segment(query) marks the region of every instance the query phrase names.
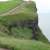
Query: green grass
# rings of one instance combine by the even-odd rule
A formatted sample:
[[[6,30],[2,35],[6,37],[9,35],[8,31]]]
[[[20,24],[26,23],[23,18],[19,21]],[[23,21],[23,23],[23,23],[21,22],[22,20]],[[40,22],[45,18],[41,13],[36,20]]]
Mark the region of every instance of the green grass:
[[[32,39],[32,30],[27,28],[22,28],[24,29],[20,28],[12,28],[12,33],[14,37],[21,39]]]
[[[14,14],[14,15],[8,15],[8,16],[0,16],[0,25],[2,25],[1,27],[3,28],[4,25],[6,25],[9,26],[9,24],[11,24],[11,22],[13,22],[16,21],[17,22],[17,21],[24,21],[24,20],[35,20],[37,18],[37,14],[36,11],[34,11],[36,9],[36,7],[34,3],[31,3],[31,4],[25,4],[24,7],[22,8],[21,12],[19,12],[18,14]],[[30,38],[32,34],[31,34],[32,33],[32,30],[26,29],[24,31],[23,29],[19,29],[19,31],[18,31],[18,29],[15,28],[15,30],[13,29],[13,30],[16,33],[16,37],[23,37],[27,39],[27,38]],[[7,4],[5,3],[5,5],[4,4],[0,6],[5,6],[5,9],[6,9],[6,6],[5,5],[8,5],[9,6],[9,4],[8,4],[9,2]],[[13,3],[10,5],[11,8],[11,5],[15,5],[16,4],[14,0]],[[17,5],[20,0],[17,0]],[[14,2],[15,4],[13,4]],[[35,9],[33,10],[33,8]],[[3,7],[1,8],[2,9]],[[17,33],[17,32],[19,32]],[[11,2],[10,2],[11,3]],[[34,5],[34,6],[33,6]],[[3,24],[3,25],[2,24]],[[3,31],[4,31],[4,30]],[[17,36],[18,35],[18,36]]]
[[[38,11],[36,9],[35,3],[31,3],[31,4],[25,4],[25,5],[23,5],[24,7],[21,7],[22,9],[21,10],[19,8],[20,12],[18,14],[15,14],[15,15],[9,15],[9,16],[0,16],[0,20],[3,20],[3,21],[11,21],[11,20],[27,20],[30,19],[30,20],[35,20],[35,18],[38,18],[36,11]],[[12,6],[13,7],[13,5],[15,6],[15,4],[18,5],[18,3],[20,0],[17,0],[17,4],[13,0],[11,5],[11,2],[5,3],[5,5],[4,5],[4,2],[2,6],[2,3],[0,4],[1,6],[0,7],[2,8],[0,10],[2,10],[0,11],[1,12],[1,11],[4,11],[5,12],[5,10],[7,10],[7,8],[9,9],[8,7],[10,3],[10,8]],[[5,10],[3,10],[4,8]],[[7,5],[5,6],[5,5]],[[15,3],[15,4],[14,3]],[[7,7],[7,8],[6,7]]]
[[[13,15],[5,16],[2,17],[1,15],[0,20],[5,21],[15,21],[26,20],[35,20],[36,19],[36,15],[34,15],[34,16],[29,13],[27,13],[21,12],[21,13]]]
[[[10,36],[20,39],[31,39],[32,37],[32,30],[27,28],[23,28],[19,27],[20,28],[16,27],[13,27],[10,34],[9,30],[6,28],[6,27],[0,24],[0,36],[5,37]],[[6,31],[6,32],[5,33],[5,31]]]
[[[32,39],[32,30],[27,28],[23,28],[19,27],[20,28],[15,27],[17,28],[12,28],[11,32],[8,31],[10,30],[6,30],[8,29],[3,26],[0,26],[0,32],[1,30],[0,35],[2,37],[13,37],[19,39]],[[47,38],[43,35],[40,29],[39,28],[37,32],[36,30],[37,36],[36,37],[38,41],[41,41],[45,43],[49,43],[48,42]],[[6,31],[6,32],[5,33],[5,31]]]
[[[11,50],[50,50],[50,45],[42,43],[43,42],[32,40],[23,40],[17,39],[10,37],[0,37],[0,47],[3,48],[9,48]]]
[[[14,22],[15,21],[33,20],[36,21],[36,19],[38,19],[38,16],[36,12],[37,12],[36,6],[35,3],[31,4],[28,5],[28,4],[24,5],[24,7],[22,8],[21,12],[19,12],[18,14],[14,14],[14,15],[8,15],[8,16],[0,16],[0,48],[7,48],[11,50],[50,50],[50,45],[48,44],[48,41],[45,36],[42,34],[41,30],[38,28],[38,30],[37,31],[35,30],[37,34],[36,38],[38,39],[38,41],[35,40],[31,40],[32,37],[32,30],[27,28],[21,28],[21,27],[18,28],[17,27],[15,28],[13,27],[10,33],[12,33],[12,34],[8,34],[9,32],[8,32],[9,30],[6,28],[9,27],[9,24],[11,24],[11,22]],[[0,15],[1,13],[9,11],[11,9],[15,7],[20,3],[22,2],[22,0],[12,0],[13,1],[7,2],[5,3],[5,2],[4,3],[3,2],[2,3],[0,2]],[[47,44],[45,44],[46,42]],[[5,26],[5,25],[7,25]],[[40,42],[40,41],[42,41]],[[7,32],[6,32],[7,31]],[[43,43],[44,42],[44,43]]]
[[[18,1],[12,1],[4,2],[0,2],[0,14],[4,12],[8,11],[17,6],[21,3],[22,3],[21,0],[16,0]]]
[[[31,3],[32,4],[28,4],[24,5],[23,9],[21,10],[22,11],[17,14],[5,16],[0,16],[0,25],[3,25],[1,26],[2,28],[5,24],[8,28],[9,25],[10,23],[11,25],[11,21],[12,22],[16,21],[14,22],[27,20],[32,20],[36,21],[37,18],[38,20],[38,16],[36,12],[37,10],[36,9],[36,5]],[[14,28],[13,29],[12,35],[13,33],[16,37],[21,39],[22,38],[26,39],[30,39],[32,35],[32,30],[28,29],[25,29],[25,30],[21,28],[20,29]],[[39,28],[38,31],[35,30],[37,34],[37,37],[36,37],[39,41],[48,42],[48,41],[45,36],[44,36],[40,30]],[[13,3],[15,3],[14,1]],[[20,1],[21,0],[19,0],[19,1]],[[34,5],[34,6],[33,7],[33,5]],[[3,31],[4,31],[4,30],[3,29]],[[6,32],[5,31],[5,33],[6,33]],[[14,37],[14,36],[13,35],[13,37]]]

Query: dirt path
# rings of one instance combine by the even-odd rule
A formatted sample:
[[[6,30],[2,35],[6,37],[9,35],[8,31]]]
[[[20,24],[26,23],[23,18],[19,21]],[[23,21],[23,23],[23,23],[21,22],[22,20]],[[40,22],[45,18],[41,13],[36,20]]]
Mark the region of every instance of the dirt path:
[[[4,16],[9,15],[17,14],[17,13],[21,12],[25,4],[25,2],[23,2],[23,3],[11,10],[9,10],[9,11],[2,14],[0,14],[0,16]]]
[[[9,50],[11,49],[0,48],[0,50]]]

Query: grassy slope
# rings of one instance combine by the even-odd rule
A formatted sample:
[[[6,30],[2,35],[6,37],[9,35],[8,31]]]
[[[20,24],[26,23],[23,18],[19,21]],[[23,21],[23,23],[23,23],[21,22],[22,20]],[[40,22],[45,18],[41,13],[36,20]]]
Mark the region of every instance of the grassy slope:
[[[0,47],[4,48],[8,48],[12,50],[50,50],[50,46],[47,44],[45,44],[39,41],[31,40],[22,40],[9,37],[0,37]]]
[[[0,29],[3,28],[3,30],[1,30],[0,35],[2,37],[8,37],[6,36],[11,37],[9,36],[14,37],[18,39],[32,39],[32,30],[27,28],[21,29],[23,28],[19,28],[15,27],[17,28],[12,28],[12,32],[11,33],[13,34],[9,35],[8,34],[10,33],[4,32],[6,33],[2,33],[6,30],[8,30],[2,26],[0,26]],[[40,29],[37,31],[37,36],[35,37],[39,40],[37,41],[41,41],[45,43],[49,43],[48,42],[47,38],[43,35]]]
[[[0,2],[0,14],[9,10],[15,7],[22,2],[20,1],[22,0],[18,0],[16,1],[12,1],[4,2]]]
[[[24,29],[19,29],[19,30],[15,28],[12,28],[12,30],[15,34],[16,32],[16,37],[19,37],[20,39],[18,39],[14,38],[14,35],[8,35],[7,33],[3,33],[3,31],[6,29],[4,28],[0,33],[0,47],[3,48],[10,48],[10,50],[50,50],[50,48],[48,44],[45,44],[41,42],[38,42],[41,41],[47,42],[47,41],[43,36],[40,30],[38,28],[38,32],[37,33],[39,34],[37,38],[39,39],[39,40],[40,41],[31,40],[20,40],[22,38],[25,39],[22,37],[29,38],[32,36],[31,32],[33,31],[29,29],[26,29],[22,30]],[[34,19],[35,20],[34,16],[35,17],[37,18],[37,16],[36,12],[35,12],[35,16],[32,14],[31,16],[29,12],[28,14],[28,12],[32,11],[30,12],[34,12],[35,9],[36,11],[36,7],[35,6],[33,11],[32,8],[31,10],[32,6],[30,5],[25,7],[28,7],[23,10],[25,11],[18,14],[9,16],[6,16],[0,17],[0,28],[1,28],[5,27],[1,24],[7,24],[8,25],[11,21],[18,20],[23,20]],[[1,13],[3,9],[2,8],[1,6]],[[6,10],[6,9],[5,7],[5,11],[2,12],[5,12]],[[29,7],[31,6],[31,8]],[[20,0],[18,0],[18,1],[19,1]],[[14,3],[13,4],[14,6]],[[8,3],[8,5],[9,5],[9,4]],[[15,5],[16,5],[16,4],[15,3]],[[11,6],[10,5],[10,7],[11,7]],[[8,8],[8,7],[7,6],[7,8]],[[28,8],[28,9],[27,10],[27,8]],[[19,17],[20,17],[20,18],[19,19]],[[27,13],[26,13],[26,12],[27,12]]]
[[[37,9],[36,11],[36,7],[35,3],[33,3],[29,4],[31,5],[27,4],[25,6],[19,14],[12,15],[6,16],[1,16],[0,19],[0,25],[4,24],[5,25],[9,26],[10,23],[14,21],[19,21],[23,20],[21,21],[26,20],[35,20],[37,18],[38,20],[37,12],[36,14]],[[25,30],[21,29],[15,29],[17,28],[14,29],[13,27],[13,32],[16,36],[16,37],[23,38],[33,38],[31,37],[32,35],[32,29],[31,31],[28,29],[23,29]],[[47,42],[47,40],[42,34],[40,30],[38,28],[37,35],[38,33],[37,37],[39,41],[42,41]],[[2,26],[0,26],[0,27],[4,27]],[[34,5],[34,6],[33,7],[33,5]],[[4,31],[4,30],[3,29],[3,31]],[[17,34],[15,34],[15,33],[16,33]],[[39,38],[40,37],[42,38]]]

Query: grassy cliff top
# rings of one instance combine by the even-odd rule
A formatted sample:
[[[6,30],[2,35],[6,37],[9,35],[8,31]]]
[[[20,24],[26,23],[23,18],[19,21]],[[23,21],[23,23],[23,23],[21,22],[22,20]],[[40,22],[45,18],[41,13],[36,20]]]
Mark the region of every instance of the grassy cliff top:
[[[24,4],[21,3],[22,5],[20,6],[18,5],[18,1],[17,1],[17,4],[19,7],[16,6],[17,8],[14,9],[12,11],[11,10],[9,10],[10,12],[8,12],[9,15],[6,15],[7,14],[7,12],[5,13],[6,16],[0,16],[0,20],[3,20],[4,21],[4,20],[10,21],[10,20],[28,20],[29,18],[30,20],[35,20],[37,18],[38,19],[38,15],[37,15],[37,8],[36,8],[36,4],[34,2],[29,3],[24,1],[24,2],[22,1]],[[4,13],[6,9],[7,9],[6,6],[4,7],[4,4],[3,7],[0,10],[3,11],[2,9],[4,7],[5,8]],[[15,2],[12,3],[12,7],[14,5],[14,3],[16,4]],[[5,3],[5,5],[8,5],[9,6],[8,2],[7,4]],[[1,5],[2,6],[2,4]],[[11,5],[10,6],[11,7]],[[11,2],[10,3],[11,3]],[[12,14],[11,14],[12,13]]]
[[[1,2],[0,3],[0,14],[4,12],[6,12],[12,9],[17,6],[21,3],[23,2],[20,0],[14,1],[16,0],[11,0],[13,1]]]
[[[14,27],[12,27],[10,32],[8,28],[10,28],[9,26],[12,26],[8,24],[10,23],[11,25],[11,22],[17,21],[20,21],[27,20],[25,21],[30,20],[34,20],[34,22],[37,21],[38,22],[38,18],[36,4],[34,2],[30,3],[25,2],[25,4],[21,7],[18,9],[17,10],[17,11],[16,10],[15,8],[15,10],[14,14],[10,15],[2,16],[0,16],[0,48],[7,48],[11,50],[50,50],[50,45],[42,43],[43,42],[44,42],[48,43],[48,41],[45,37],[45,35],[44,37],[41,31],[38,27],[37,25],[38,30],[33,30],[36,31],[37,35],[37,37],[36,37],[39,41],[34,40],[30,40],[30,37],[32,38],[32,30],[27,28],[22,29],[20,26],[20,28]],[[22,0],[13,0],[9,2],[4,3],[6,2],[2,3],[0,3],[0,13],[6,12],[6,15],[8,11],[13,8],[19,6],[20,3],[22,3]],[[15,12],[16,12],[19,12],[20,13],[16,13]],[[27,39],[27,40],[23,40],[26,39]],[[11,14],[10,12],[9,14]],[[38,23],[36,24],[38,25]],[[42,42],[40,42],[41,40]],[[36,21],[36,19],[37,19],[37,20]],[[18,23],[19,22],[17,22],[17,23]],[[15,22],[15,24],[16,24],[16,23]],[[12,23],[12,25],[13,25],[13,24]],[[10,33],[10,34],[9,35],[9,33]],[[18,37],[19,37],[19,38],[18,39]],[[28,40],[28,39],[29,39],[29,40]]]
[[[1,28],[3,28],[3,26],[5,26],[6,25],[8,28],[10,23],[11,24],[11,22],[14,22],[14,21],[18,23],[20,21],[26,20],[27,21],[27,20],[33,20],[34,22],[37,21],[37,25],[38,25],[38,15],[37,15],[37,8],[36,8],[36,4],[34,2],[31,2],[32,3],[24,2],[26,4],[22,5],[22,7],[19,8],[18,11],[16,11],[16,9],[14,10],[17,12],[19,11],[19,13],[16,14],[16,13],[12,15],[0,16],[0,25],[2,25]],[[19,29],[18,31],[15,27],[15,30],[13,30],[14,32],[13,33],[16,33],[17,36],[16,37],[19,35],[20,38],[22,36],[22,37],[25,37],[26,39],[27,35],[28,35],[28,38],[30,38],[32,34],[32,31],[29,30],[28,28],[27,30],[25,29],[24,31],[23,29]],[[38,35],[37,35],[37,37],[39,41],[47,41],[47,39],[43,37],[42,33],[39,30],[38,31],[35,30]],[[29,31],[31,32],[29,33]],[[41,38],[39,38],[40,36]],[[7,29],[7,28],[5,27]],[[18,0],[17,0],[18,1]],[[19,1],[20,1],[20,0]],[[21,9],[20,9],[21,8]],[[20,10],[20,11],[19,11]],[[11,13],[10,13],[11,14]],[[3,30],[4,31],[4,30]],[[9,30],[8,30],[9,31]],[[26,31],[26,32],[25,32]],[[28,32],[27,31],[28,31]],[[24,32],[25,32],[25,33]],[[7,34],[8,34],[8,33]]]

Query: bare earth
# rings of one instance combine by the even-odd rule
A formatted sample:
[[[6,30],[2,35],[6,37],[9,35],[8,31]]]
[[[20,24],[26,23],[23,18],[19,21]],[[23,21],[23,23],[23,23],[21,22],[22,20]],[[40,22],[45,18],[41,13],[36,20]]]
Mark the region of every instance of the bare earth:
[[[9,50],[11,49],[0,48],[0,50]]]

